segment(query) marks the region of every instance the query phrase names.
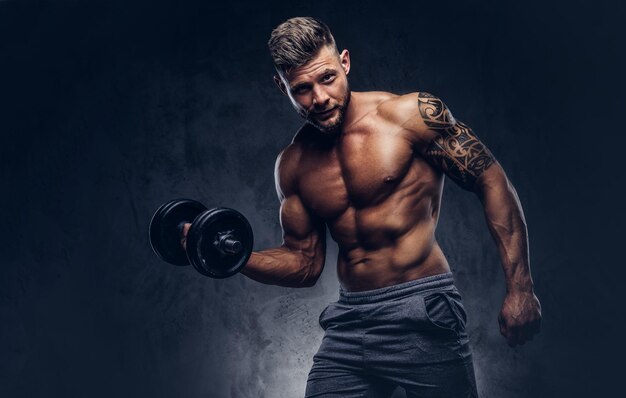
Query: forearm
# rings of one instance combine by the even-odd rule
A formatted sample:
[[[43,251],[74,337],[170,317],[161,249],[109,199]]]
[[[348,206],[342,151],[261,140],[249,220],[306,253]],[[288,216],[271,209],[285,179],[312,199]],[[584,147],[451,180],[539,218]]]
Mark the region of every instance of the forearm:
[[[516,192],[499,165],[494,165],[480,187],[479,195],[484,207],[487,224],[493,238],[497,245],[499,252],[505,276],[507,292],[518,291],[533,292],[533,285],[529,261],[529,252],[527,228],[520,202]]]
[[[292,250],[284,245],[279,247],[256,252],[252,253],[250,258],[246,265],[241,272],[246,276],[254,280],[262,283],[290,287],[309,287],[313,285],[317,279],[313,272],[313,259],[305,255],[302,251],[296,250]]]

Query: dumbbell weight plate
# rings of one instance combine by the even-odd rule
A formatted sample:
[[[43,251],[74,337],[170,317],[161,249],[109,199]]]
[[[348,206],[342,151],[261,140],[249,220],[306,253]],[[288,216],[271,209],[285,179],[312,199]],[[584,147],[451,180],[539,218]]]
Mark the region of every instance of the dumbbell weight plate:
[[[189,265],[188,257],[180,242],[181,238],[180,234],[181,232],[180,227],[182,223],[191,223],[200,214],[206,210],[205,206],[196,201],[188,199],[177,199],[168,202],[159,207],[153,216],[150,224],[149,237],[153,251],[163,260],[171,264],[180,266]]]
[[[215,208],[206,211],[199,215],[193,222],[187,237],[187,252],[189,260],[196,270],[204,275],[214,278],[226,278],[240,271],[246,264],[251,254],[253,245],[253,234],[250,224],[244,216],[235,210],[227,208]],[[229,231],[233,238],[241,243],[241,249],[236,253],[232,254],[223,252],[216,247],[215,242],[220,235]]]

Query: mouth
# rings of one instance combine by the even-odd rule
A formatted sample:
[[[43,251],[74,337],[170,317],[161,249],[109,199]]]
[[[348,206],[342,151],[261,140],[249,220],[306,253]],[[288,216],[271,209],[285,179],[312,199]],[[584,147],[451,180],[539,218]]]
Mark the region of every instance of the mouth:
[[[334,107],[324,112],[314,112],[313,114],[317,117],[322,117],[322,118],[330,116],[330,115],[338,108]]]

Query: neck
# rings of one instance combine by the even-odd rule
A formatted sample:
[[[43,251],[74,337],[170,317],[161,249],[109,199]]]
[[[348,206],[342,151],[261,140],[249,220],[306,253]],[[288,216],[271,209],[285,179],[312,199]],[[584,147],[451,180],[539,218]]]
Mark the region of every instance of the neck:
[[[350,97],[350,101],[344,115],[344,119],[342,125],[341,130],[344,131],[345,127],[351,125],[358,118],[357,111],[361,93],[351,91]]]

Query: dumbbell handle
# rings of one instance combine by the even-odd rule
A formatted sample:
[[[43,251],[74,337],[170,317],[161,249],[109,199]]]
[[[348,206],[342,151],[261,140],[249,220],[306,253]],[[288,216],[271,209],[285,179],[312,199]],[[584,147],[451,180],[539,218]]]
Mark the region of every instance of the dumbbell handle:
[[[240,252],[243,247],[242,243],[238,240],[236,240],[234,236],[230,233],[225,233],[223,234],[218,234],[218,235],[214,242],[215,247],[223,253],[232,254],[236,254]]]
[[[235,236],[231,234],[231,230],[226,232],[222,232],[217,235],[213,241],[213,245],[223,254],[237,254],[242,250],[243,246],[241,242],[233,237]],[[188,221],[184,221],[178,224],[178,229],[181,242],[184,237],[184,228],[186,224],[192,224]]]

